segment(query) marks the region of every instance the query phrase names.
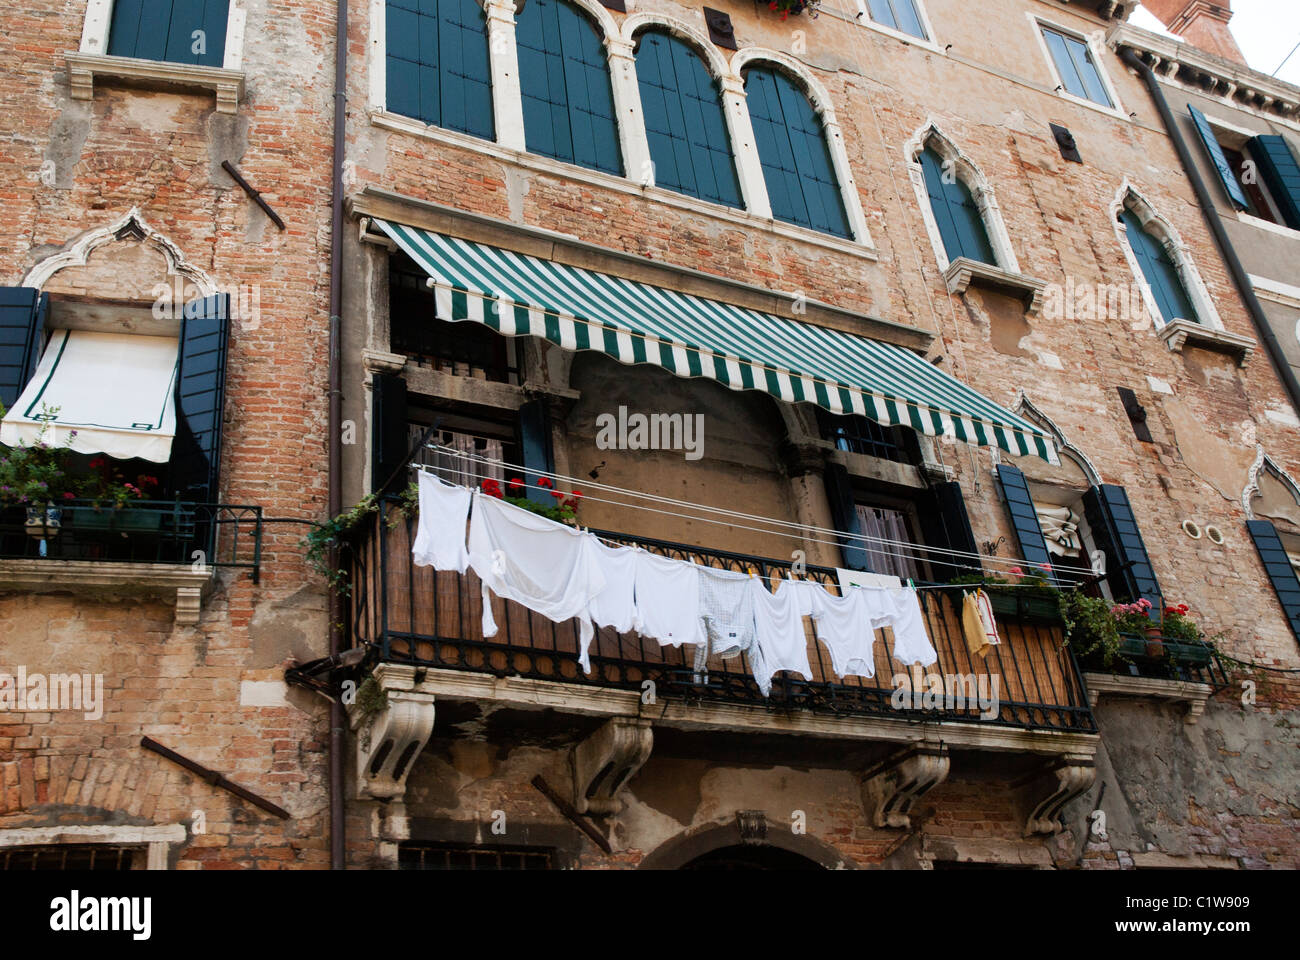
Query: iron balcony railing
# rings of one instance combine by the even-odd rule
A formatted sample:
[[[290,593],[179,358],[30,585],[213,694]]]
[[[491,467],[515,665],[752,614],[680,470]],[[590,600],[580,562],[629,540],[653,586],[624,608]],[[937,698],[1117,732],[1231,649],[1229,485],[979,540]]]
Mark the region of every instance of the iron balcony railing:
[[[896,662],[883,631],[877,634],[875,678],[835,677],[826,648],[810,638],[808,652],[813,674],[807,681],[786,673],[776,675],[769,698],[761,696],[744,655],[726,661],[710,656],[703,674],[695,672],[694,647],[661,646],[651,638],[599,628],[590,650],[591,674],[584,674],[577,660],[577,622],[555,623],[512,602],[492,597],[499,633],[488,640],[481,635],[481,584],[472,570],[463,575],[414,566],[410,560],[415,521],[398,512],[396,499],[384,498],[378,511],[354,529],[348,552],[351,642],[380,660],[429,667],[639,690],[647,679],[656,683],[656,697],[769,706],[773,709],[915,720],[976,722],[1013,727],[1091,733],[1097,730],[1080,674],[1059,622],[1043,619],[1002,619],[999,624],[1002,641],[982,658],[969,651],[961,629],[958,591],[922,591],[923,609],[939,662],[925,669]],[[611,532],[594,531],[603,538],[718,568],[789,577],[792,563]],[[834,568],[808,566],[802,576],[834,587],[837,582]],[[996,705],[981,719],[981,706],[971,701],[978,691],[996,695]],[[895,698],[895,690],[941,692],[937,704],[909,695]]]
[[[119,508],[88,500],[60,501],[55,509],[0,506],[0,559],[38,559],[109,562],[181,563],[248,570],[254,582],[259,582],[264,518],[261,506],[199,503],[180,501],[134,501]]]

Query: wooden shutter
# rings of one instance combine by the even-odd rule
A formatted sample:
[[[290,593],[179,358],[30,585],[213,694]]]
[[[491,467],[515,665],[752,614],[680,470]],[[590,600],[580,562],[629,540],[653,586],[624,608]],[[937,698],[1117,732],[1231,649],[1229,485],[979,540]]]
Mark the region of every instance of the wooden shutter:
[[[1221,146],[1218,141],[1206,116],[1194,106],[1189,103],[1188,107],[1195,127],[1228,198],[1237,210],[1247,210],[1250,205]]]
[[[755,134],[756,145],[775,218],[842,237],[850,237],[840,189],[820,118],[806,95],[782,72],[767,67],[752,67],[745,74],[747,102]]]
[[[48,308],[48,295],[34,288],[22,287],[0,287],[0,401],[7,410],[14,405],[37,365],[45,316]]]
[[[187,64],[219,67],[223,65],[230,0],[115,0],[110,24],[107,54],[111,55]],[[195,52],[197,30],[202,32],[201,52]]]
[[[978,565],[978,548],[965,506],[960,484],[954,480],[933,484],[927,496],[922,498],[920,516],[925,545],[972,555],[960,558],[949,553],[927,553],[931,577],[937,581],[945,581],[973,572]]]
[[[491,140],[495,137],[488,47],[484,10],[473,0],[386,0],[386,109],[431,124]]]
[[[623,169],[607,59],[599,31],[586,15],[565,0],[529,0],[517,20],[519,73],[523,103],[527,150],[621,176]]]
[[[839,532],[859,537],[863,534],[857,514],[852,484],[846,467],[837,463],[828,463],[825,468],[824,479],[828,502],[835,527]],[[840,537],[843,567],[854,570],[872,571],[863,541]]]
[[[1300,230],[1300,167],[1285,138],[1279,135],[1266,135],[1253,138],[1249,143],[1249,149],[1275,201],[1281,210],[1288,226]]]
[[[1144,229],[1141,222],[1131,210],[1125,209],[1121,215],[1130,246],[1139,264],[1141,271],[1155,298],[1165,323],[1180,318],[1195,322],[1199,320],[1176,267],[1158,239]]]
[[[1123,486],[1104,484],[1090,489],[1083,497],[1084,514],[1095,543],[1106,554],[1106,579],[1117,599],[1132,601],[1144,596],[1152,605],[1151,618],[1159,620],[1163,606],[1163,597],[1129,500]]]
[[[660,31],[649,31],[641,35],[636,54],[636,66],[648,141],[657,185],[713,202],[735,207],[741,207],[739,184],[717,83],[698,54],[681,41]]]
[[[1028,566],[1027,572],[1032,572],[1043,565],[1052,563],[1052,557],[1045,540],[1027,482],[1022,471],[1010,464],[999,464],[996,469],[996,475],[1003,492],[1022,557]],[[1056,576],[1049,574],[1049,579],[1055,582]]]
[[[519,430],[522,467],[537,472],[524,474],[528,497],[535,502],[547,506],[552,506],[556,503],[549,491],[538,486],[539,473],[550,474],[554,472],[554,465],[551,426],[546,401],[540,398],[523,404],[519,410]]]
[[[399,487],[404,478],[399,472],[402,465],[406,462],[411,444],[408,417],[407,392],[405,379],[397,373],[373,374],[372,385],[371,454],[371,489],[378,492],[384,489]]]
[[[1263,565],[1285,614],[1293,634],[1300,640],[1300,582],[1273,524],[1266,520],[1251,520],[1246,522],[1248,531],[1259,553]]]
[[[229,323],[229,295],[221,294],[185,304],[181,323],[176,402],[178,432],[171,459],[172,480],[178,499],[196,502],[214,502],[219,498],[220,464]]]
[[[944,183],[943,161],[935,151],[927,149],[920,154],[932,211],[939,228],[946,253],[950,261],[962,257],[991,264],[996,262],[982,218],[968,187],[957,177],[953,183]]]

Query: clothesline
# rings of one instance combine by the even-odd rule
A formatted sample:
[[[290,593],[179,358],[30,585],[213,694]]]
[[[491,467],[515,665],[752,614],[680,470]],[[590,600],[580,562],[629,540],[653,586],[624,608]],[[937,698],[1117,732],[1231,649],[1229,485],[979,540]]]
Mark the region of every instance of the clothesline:
[[[1027,565],[1027,561],[995,557],[947,548],[931,547],[863,534],[848,533],[795,522],[760,516],[629,489],[546,471],[510,464],[502,460],[464,452],[434,443],[426,446],[443,454],[487,465],[501,467],[532,476],[573,483],[656,503],[681,507],[731,518],[754,521],[786,529],[774,530],[721,521],[583,494],[583,499],[686,519],[803,541],[839,547],[846,541],[864,544],[874,552],[906,560],[930,560],[950,557],[955,559],[942,561],[948,566],[983,573],[986,565],[1010,569]],[[1094,575],[1091,568],[1054,564],[1053,571],[1086,576]],[[416,465],[421,469],[442,469],[429,465]],[[975,561],[962,563],[956,560]]]

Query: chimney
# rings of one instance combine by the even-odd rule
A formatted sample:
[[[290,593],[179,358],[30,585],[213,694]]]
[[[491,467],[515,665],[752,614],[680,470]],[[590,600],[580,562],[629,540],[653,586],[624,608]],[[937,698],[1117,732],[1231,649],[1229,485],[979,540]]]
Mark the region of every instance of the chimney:
[[[1246,66],[1246,62],[1227,24],[1232,17],[1231,0],[1142,0],[1143,5],[1170,30],[1188,43],[1205,51]]]

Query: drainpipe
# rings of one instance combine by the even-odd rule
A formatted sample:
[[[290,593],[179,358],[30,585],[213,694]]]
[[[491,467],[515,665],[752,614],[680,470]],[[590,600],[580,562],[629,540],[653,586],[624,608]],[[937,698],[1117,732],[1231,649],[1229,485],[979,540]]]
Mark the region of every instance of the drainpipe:
[[[1121,59],[1141,76],[1147,87],[1180,159],[1222,256],[1249,312],[1259,335],[1296,412],[1300,415],[1300,384],[1279,343],[1256,295],[1249,277],[1232,244],[1213,200],[1183,138],[1154,72],[1128,47],[1120,51]]]
[[[348,50],[348,0],[336,0],[336,54],[335,61],[332,184],[332,213],[330,267],[328,355],[328,514],[331,519],[342,512],[341,470],[341,382],[340,339],[342,287],[343,187],[343,166],[346,136],[346,93]],[[344,870],[344,741],[345,715],[341,701],[332,699],[330,709],[328,780],[330,823],[330,866],[332,870]],[[329,648],[331,656],[339,655],[343,650],[342,600],[337,589],[332,589],[329,598]],[[332,568],[337,569],[339,559],[336,547],[329,556]]]

